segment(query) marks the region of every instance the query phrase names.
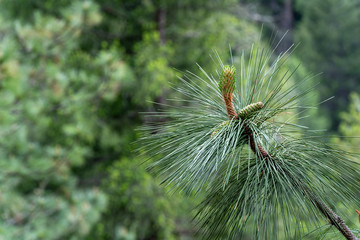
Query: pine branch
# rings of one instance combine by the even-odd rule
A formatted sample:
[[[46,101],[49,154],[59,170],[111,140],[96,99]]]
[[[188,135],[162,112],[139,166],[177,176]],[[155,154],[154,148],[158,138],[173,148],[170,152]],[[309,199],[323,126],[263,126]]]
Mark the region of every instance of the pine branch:
[[[292,179],[294,185],[297,185],[306,196],[307,196],[314,206],[318,208],[321,213],[330,221],[332,225],[336,227],[346,239],[351,240],[358,240],[358,238],[353,234],[349,228],[341,218],[329,207],[316,196],[300,179],[297,179],[289,173],[284,169],[282,169],[289,179]],[[265,161],[276,161],[276,159],[271,157],[269,153],[254,139],[254,135],[251,129],[245,120],[243,127],[244,127],[244,134],[246,134],[249,139],[250,147],[254,154],[258,156]],[[241,112],[248,112],[248,114],[259,109],[259,107],[254,107],[256,104],[252,104],[245,107]],[[233,102],[229,102],[229,99],[233,99],[233,97],[223,96],[226,108],[230,108],[227,106],[233,106]],[[228,111],[229,119],[233,119],[234,115],[232,111]],[[246,115],[243,113],[238,115],[240,116],[235,115],[237,120],[242,120],[238,117]],[[263,106],[263,103],[257,105]]]
[[[346,239],[356,239],[344,222],[330,207],[338,203],[360,205],[359,197],[354,193],[358,189],[359,175],[359,164],[349,160],[349,155],[344,151],[333,148],[317,139],[312,137],[301,138],[297,125],[288,121],[280,122],[284,115],[299,110],[299,99],[311,91],[311,88],[302,92],[296,91],[297,87],[306,84],[307,79],[291,84],[290,79],[293,72],[283,71],[282,67],[287,59],[286,53],[273,59],[272,52],[253,46],[248,62],[242,54],[239,74],[236,76],[235,66],[224,66],[220,60],[221,69],[216,79],[200,68],[206,79],[188,72],[181,79],[184,87],[177,89],[184,97],[175,100],[178,107],[162,106],[165,111],[151,114],[152,119],[157,117],[162,120],[144,126],[141,149],[151,159],[150,170],[160,178],[164,184],[174,190],[189,194],[199,194],[205,196],[199,206],[197,219],[203,223],[201,230],[204,238],[226,239],[238,239],[246,232],[252,232],[256,239],[272,238],[276,239],[285,234],[285,239],[299,238],[305,231],[319,224],[324,216]],[[235,80],[240,76],[240,81]]]

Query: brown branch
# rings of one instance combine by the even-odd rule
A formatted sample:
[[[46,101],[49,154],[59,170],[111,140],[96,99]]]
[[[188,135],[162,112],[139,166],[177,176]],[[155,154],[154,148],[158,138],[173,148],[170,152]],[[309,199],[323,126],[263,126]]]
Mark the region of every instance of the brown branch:
[[[237,114],[233,105],[233,99],[232,94],[224,94],[223,97],[225,104],[228,116],[230,120],[238,118],[238,114]]]
[[[248,125],[247,121],[245,121],[244,126],[244,133],[249,137],[250,147],[251,149],[256,155],[260,156],[264,159],[269,159],[269,155],[267,151],[258,143],[256,143],[254,138],[253,133]]]
[[[319,210],[331,223],[334,226],[339,230],[346,239],[351,240],[358,240],[358,238],[353,234],[349,228],[341,218],[329,207],[316,196],[300,179],[295,179],[289,172],[284,169],[282,169],[285,174],[291,179],[293,183],[298,185],[302,191],[309,199]],[[275,160],[270,157],[269,153],[265,150],[262,147],[259,143],[256,144],[253,133],[250,129],[246,123],[245,126],[245,131],[250,139],[250,146],[252,150],[255,154],[260,155],[264,159],[270,159]],[[257,144],[257,149],[256,147]]]
[[[295,179],[295,177],[290,174],[286,169],[282,169],[285,174],[291,179],[294,184],[300,187],[303,193],[307,196],[314,206],[318,208],[321,213],[330,221],[332,225],[336,227],[342,234],[346,239],[351,240],[358,240],[358,238],[353,234],[349,228],[341,218],[329,207],[316,196],[300,179]],[[253,133],[246,122],[244,125],[245,133],[249,136],[250,146],[252,150],[256,155],[260,155],[262,159],[270,159],[274,160],[269,154],[260,144],[255,141]]]
[[[315,196],[310,190],[305,188],[304,190],[308,193],[307,194],[312,201],[314,201],[313,203],[322,213],[325,216],[330,220],[331,224],[335,226],[343,235],[346,239],[353,240],[358,240],[358,238],[353,234],[349,228],[341,218],[330,208],[324,203]]]
[[[299,179],[297,179],[289,173],[286,169],[282,169],[285,174],[291,179],[294,185],[300,187],[300,188],[304,195],[306,195],[312,203],[330,222],[334,226],[339,230],[346,239],[351,240],[358,240],[358,238],[353,234],[349,228],[341,218],[329,207],[323,202]],[[248,124],[248,122],[243,120],[244,122],[244,132],[249,138],[249,143],[250,147],[254,154],[265,160],[271,160],[276,163],[275,159],[271,157],[269,153],[255,140],[253,131],[251,129]],[[229,119],[235,118],[240,120],[234,108],[232,101],[232,96],[225,98],[225,94],[223,96],[226,107]]]

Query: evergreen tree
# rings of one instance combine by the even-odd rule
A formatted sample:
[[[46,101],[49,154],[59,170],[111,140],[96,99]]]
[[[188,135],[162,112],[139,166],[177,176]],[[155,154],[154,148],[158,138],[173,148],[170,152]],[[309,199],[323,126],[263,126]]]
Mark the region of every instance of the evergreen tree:
[[[359,1],[355,0],[338,1],[330,0],[317,0],[313,1],[298,1],[297,5],[302,14],[301,22],[298,27],[296,35],[297,41],[301,42],[300,49],[302,59],[304,59],[304,63],[309,70],[315,72],[323,72],[322,76],[323,80],[319,88],[321,98],[325,99],[329,96],[335,96],[335,100],[326,102],[325,106],[327,110],[326,115],[333,121],[331,129],[336,131],[340,120],[339,113],[348,105],[348,96],[351,91],[359,90],[358,79],[360,75],[360,71],[358,67],[359,57],[358,39],[360,35],[360,31],[358,27],[358,20],[360,16]]]
[[[114,137],[99,113],[102,102],[112,101],[131,74],[127,66],[115,51],[109,49],[91,55],[79,49],[80,39],[83,29],[98,24],[101,19],[97,6],[91,2],[73,1],[55,8],[45,6],[43,11],[38,10],[31,13],[20,7],[19,2],[1,1],[0,6],[0,77],[1,81],[0,98],[1,105],[0,124],[2,135],[0,140],[1,190],[0,213],[1,217],[0,230],[2,239],[83,239],[99,219],[106,206],[106,197],[99,187],[83,182],[76,173],[94,153],[91,147],[96,141],[106,144],[102,139]],[[38,2],[24,2],[26,8]],[[18,10],[21,15],[15,18],[12,13]],[[46,10],[56,10],[55,14]],[[22,17],[28,17],[27,22]]]

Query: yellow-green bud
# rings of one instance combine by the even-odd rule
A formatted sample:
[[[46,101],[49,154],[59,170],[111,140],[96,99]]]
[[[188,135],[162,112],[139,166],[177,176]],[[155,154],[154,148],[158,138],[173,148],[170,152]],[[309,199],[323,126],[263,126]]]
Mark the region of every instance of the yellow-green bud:
[[[261,102],[256,102],[258,103],[253,103],[249,105],[248,105],[242,109],[241,110],[238,115],[240,118],[245,119],[251,117],[254,113],[262,108],[263,108],[264,104]]]
[[[234,91],[235,87],[235,76],[236,70],[234,66],[224,66],[221,76],[219,84],[219,87],[222,93],[225,94],[230,94]]]

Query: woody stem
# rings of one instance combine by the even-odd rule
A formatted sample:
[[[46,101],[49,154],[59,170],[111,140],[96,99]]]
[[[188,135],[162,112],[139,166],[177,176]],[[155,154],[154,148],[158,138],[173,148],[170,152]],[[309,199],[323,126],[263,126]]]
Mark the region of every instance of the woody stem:
[[[291,179],[294,185],[300,189],[303,193],[311,202],[330,222],[334,226],[338,229],[345,238],[349,240],[358,240],[358,238],[353,234],[349,228],[341,218],[328,206],[322,201],[307,187],[305,183],[290,174],[286,169],[282,169],[285,174]],[[268,152],[255,140],[253,132],[249,126],[247,121],[244,121],[244,133],[249,137],[249,143],[250,147],[254,154],[265,160],[270,160],[276,163],[276,159],[272,158]],[[232,102],[232,96],[227,96],[223,95],[224,100],[226,107],[229,120],[234,118],[239,119]],[[281,164],[277,163],[280,168]]]
[[[358,238],[353,234],[349,228],[341,218],[328,206],[317,197],[300,179],[297,179],[293,176],[286,170],[282,169],[285,174],[290,178],[295,186],[299,187],[305,196],[307,196],[314,206],[318,208],[321,213],[330,221],[332,225],[336,227],[342,234],[346,239],[351,240],[358,240]],[[251,150],[257,155],[260,155],[262,159],[272,159],[273,161],[276,159],[271,158],[269,154],[260,144],[255,141],[253,133],[246,123],[244,124],[245,132],[249,138]]]

